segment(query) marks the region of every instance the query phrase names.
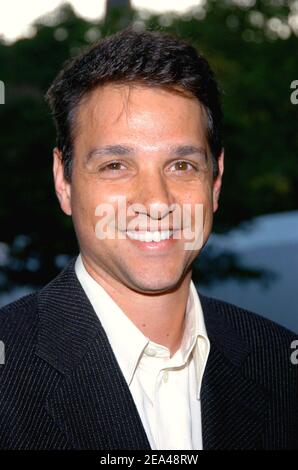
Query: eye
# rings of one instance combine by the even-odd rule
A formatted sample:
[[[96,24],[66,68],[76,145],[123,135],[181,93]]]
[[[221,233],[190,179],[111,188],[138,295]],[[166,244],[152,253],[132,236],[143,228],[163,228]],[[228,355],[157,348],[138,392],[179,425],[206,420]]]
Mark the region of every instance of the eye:
[[[111,162],[103,166],[98,168],[98,171],[101,172],[117,172],[121,170],[126,169],[122,162],[118,161],[113,161],[115,162]]]
[[[181,160],[179,160],[174,163],[171,168],[175,168],[174,169],[169,171],[187,172],[191,171],[195,171],[199,170],[195,167],[195,165],[187,161]]]

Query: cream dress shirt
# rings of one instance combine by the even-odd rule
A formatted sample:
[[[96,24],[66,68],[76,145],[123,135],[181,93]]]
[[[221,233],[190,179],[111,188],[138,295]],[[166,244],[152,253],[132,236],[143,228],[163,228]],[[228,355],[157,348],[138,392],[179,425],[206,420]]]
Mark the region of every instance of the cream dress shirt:
[[[153,450],[202,450],[201,410],[200,405],[200,390],[203,375],[210,349],[210,345],[207,334],[200,300],[196,288],[191,280],[189,295],[186,309],[185,326],[181,346],[171,358],[168,347],[155,343],[145,336],[125,314],[105,290],[87,271],[79,254],[75,264],[75,272],[107,335],[109,341],[118,363],[131,392],[150,444]]]

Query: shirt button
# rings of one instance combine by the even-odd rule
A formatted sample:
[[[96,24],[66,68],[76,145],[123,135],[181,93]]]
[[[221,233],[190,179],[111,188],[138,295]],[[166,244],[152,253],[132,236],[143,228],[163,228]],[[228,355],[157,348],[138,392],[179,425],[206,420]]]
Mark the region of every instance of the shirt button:
[[[156,350],[150,348],[146,348],[145,350],[145,354],[149,356],[155,356],[156,354]]]
[[[169,381],[168,380],[169,375],[167,371],[165,371],[163,375],[163,380],[165,383]]]

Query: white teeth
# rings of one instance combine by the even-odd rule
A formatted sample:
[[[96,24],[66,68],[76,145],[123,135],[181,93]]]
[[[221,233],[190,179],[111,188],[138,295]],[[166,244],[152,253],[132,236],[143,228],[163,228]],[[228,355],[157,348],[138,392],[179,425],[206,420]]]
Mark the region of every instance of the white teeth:
[[[174,231],[156,231],[152,232],[148,231],[141,231],[143,232],[137,231],[128,231],[126,232],[129,238],[136,240],[138,240],[144,242],[153,242],[151,241],[158,242],[168,239],[172,236],[173,232]]]

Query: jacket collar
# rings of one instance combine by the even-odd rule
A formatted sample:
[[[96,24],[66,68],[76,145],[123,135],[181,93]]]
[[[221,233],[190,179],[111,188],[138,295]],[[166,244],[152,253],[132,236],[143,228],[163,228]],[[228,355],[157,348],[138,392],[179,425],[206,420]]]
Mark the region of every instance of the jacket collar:
[[[39,356],[43,357],[46,361],[61,372],[67,374],[81,361],[90,343],[98,336],[104,341],[108,341],[104,331],[93,308],[86,295],[76,275],[74,266],[77,258],[73,258],[61,273],[38,293],[39,330],[37,351]],[[217,302],[200,294],[200,298],[207,332],[210,340],[230,363],[238,368],[249,353],[250,347],[226,320],[221,310],[217,308]]]

